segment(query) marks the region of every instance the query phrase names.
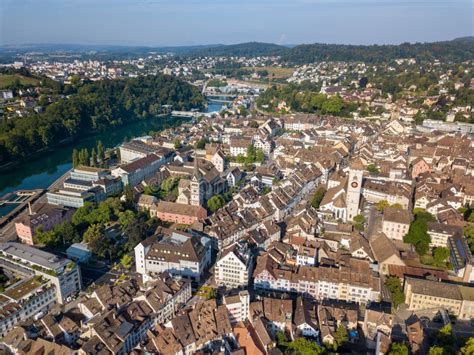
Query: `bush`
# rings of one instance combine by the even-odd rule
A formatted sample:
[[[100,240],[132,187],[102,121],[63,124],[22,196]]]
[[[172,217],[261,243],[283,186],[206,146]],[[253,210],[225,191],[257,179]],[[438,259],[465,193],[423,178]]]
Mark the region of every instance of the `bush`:
[[[215,212],[219,209],[222,208],[225,204],[225,199],[220,195],[215,195],[208,200],[207,205],[210,211],[214,213]]]
[[[311,206],[316,209],[318,209],[322,200],[323,199],[326,192],[326,189],[323,187],[319,187],[316,191],[313,197],[311,202]]]
[[[404,295],[400,279],[397,277],[388,277],[385,282],[385,285],[389,291],[391,295],[391,299],[394,307],[398,307],[398,305],[403,304],[405,300],[405,295]]]

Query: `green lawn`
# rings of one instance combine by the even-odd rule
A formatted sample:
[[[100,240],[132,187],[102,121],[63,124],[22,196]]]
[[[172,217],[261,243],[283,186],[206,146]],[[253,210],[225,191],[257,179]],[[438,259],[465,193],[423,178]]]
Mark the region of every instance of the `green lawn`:
[[[274,79],[285,79],[289,77],[293,74],[294,70],[294,68],[286,68],[270,66],[265,66],[267,67],[244,67],[243,69],[251,70],[255,72],[257,72],[261,70],[267,70],[269,74],[269,78]]]
[[[18,79],[19,79],[21,84],[24,85],[37,85],[39,82],[39,80],[34,78],[26,77],[21,75],[13,74],[2,74],[4,75],[0,75],[0,89],[3,89],[8,87],[14,84],[17,78]]]

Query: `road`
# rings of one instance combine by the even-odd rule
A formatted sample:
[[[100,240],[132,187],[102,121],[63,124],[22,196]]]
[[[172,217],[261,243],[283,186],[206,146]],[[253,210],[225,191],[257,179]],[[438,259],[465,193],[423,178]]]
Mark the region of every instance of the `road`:
[[[377,234],[380,229],[381,225],[381,217],[375,206],[376,205],[366,203],[363,209],[363,214],[366,219],[367,223],[366,234],[368,240],[372,240],[370,239]]]

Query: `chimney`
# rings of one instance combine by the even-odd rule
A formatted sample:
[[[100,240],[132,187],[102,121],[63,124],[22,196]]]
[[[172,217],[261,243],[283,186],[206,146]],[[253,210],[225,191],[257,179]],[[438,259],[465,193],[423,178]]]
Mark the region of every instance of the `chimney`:
[[[33,215],[32,207],[31,202],[28,202],[29,215]]]

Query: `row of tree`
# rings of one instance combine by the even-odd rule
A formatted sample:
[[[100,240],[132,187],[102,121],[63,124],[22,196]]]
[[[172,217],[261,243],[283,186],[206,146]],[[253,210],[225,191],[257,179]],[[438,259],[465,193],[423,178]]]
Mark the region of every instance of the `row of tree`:
[[[94,167],[99,166],[101,162],[105,161],[105,150],[104,146],[100,140],[97,143],[96,148],[92,148],[90,155],[89,151],[86,147],[80,150],[76,149],[73,149],[72,158],[72,163],[74,168],[80,165],[88,166],[92,166]]]

